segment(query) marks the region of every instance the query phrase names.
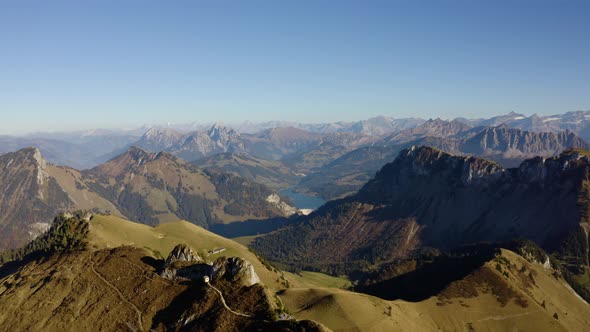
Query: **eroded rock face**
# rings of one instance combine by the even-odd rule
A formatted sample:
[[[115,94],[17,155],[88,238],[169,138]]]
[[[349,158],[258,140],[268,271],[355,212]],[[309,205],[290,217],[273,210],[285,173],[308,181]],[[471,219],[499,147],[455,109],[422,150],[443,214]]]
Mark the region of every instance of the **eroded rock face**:
[[[293,214],[297,213],[298,210],[294,207],[290,206],[290,205],[283,201],[279,195],[275,193],[269,195],[266,199],[267,202],[274,205],[276,207],[283,213],[287,216],[293,215]]]
[[[203,259],[191,249],[191,248],[184,244],[179,244],[173,249],[169,255],[166,260],[166,265],[167,267],[177,262],[192,262],[196,263],[203,262]]]
[[[256,273],[251,263],[239,257],[218,257],[212,264],[208,264],[197,254],[189,247],[181,243],[174,248],[166,260],[165,268],[161,273],[162,278],[175,279],[180,278],[194,280],[203,280],[204,277],[208,277],[212,283],[223,278],[231,282],[240,284],[248,287],[260,283],[260,279]]]
[[[161,274],[162,277],[170,279],[182,278],[187,279],[195,279],[209,274],[210,272],[207,268],[208,264],[199,264],[204,262],[203,258],[194,252],[191,248],[184,244],[178,244],[171,252],[167,258],[165,263],[165,267]]]
[[[220,257],[213,263],[213,274],[212,276],[214,280],[222,278],[225,278],[233,282],[238,282],[245,286],[250,286],[260,282],[259,278],[250,262],[238,257],[232,257],[228,258],[224,257]]]

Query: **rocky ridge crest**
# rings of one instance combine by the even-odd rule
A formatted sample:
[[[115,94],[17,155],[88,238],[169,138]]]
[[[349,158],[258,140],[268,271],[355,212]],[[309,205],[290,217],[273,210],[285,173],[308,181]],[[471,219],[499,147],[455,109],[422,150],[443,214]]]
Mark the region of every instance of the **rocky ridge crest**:
[[[260,278],[256,273],[251,263],[239,257],[220,257],[211,263],[207,263],[202,257],[197,254],[189,247],[183,244],[178,244],[172,251],[166,260],[165,266],[161,274],[162,277],[169,279],[185,279],[202,281],[206,276],[212,284],[221,279],[237,284],[248,287],[260,283]]]

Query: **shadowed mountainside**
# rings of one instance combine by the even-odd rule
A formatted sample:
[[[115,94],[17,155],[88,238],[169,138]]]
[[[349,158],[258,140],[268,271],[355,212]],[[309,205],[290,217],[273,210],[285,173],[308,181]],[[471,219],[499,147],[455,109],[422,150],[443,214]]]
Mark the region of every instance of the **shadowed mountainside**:
[[[534,158],[523,162],[519,168],[505,169],[493,162],[477,158],[453,156],[436,149],[426,147],[412,148],[401,151],[395,161],[385,166],[355,195],[345,199],[330,202],[310,215],[302,218],[287,228],[256,239],[252,244],[253,248],[269,260],[295,266],[345,266],[345,270],[353,270],[368,264],[378,264],[409,256],[421,248],[451,249],[466,244],[482,241],[500,241],[521,237],[531,239],[549,251],[574,251],[563,255],[573,256],[580,265],[588,265],[588,211],[590,207],[590,161],[586,152],[579,150],[570,150],[554,158]],[[576,245],[565,245],[571,241]]]

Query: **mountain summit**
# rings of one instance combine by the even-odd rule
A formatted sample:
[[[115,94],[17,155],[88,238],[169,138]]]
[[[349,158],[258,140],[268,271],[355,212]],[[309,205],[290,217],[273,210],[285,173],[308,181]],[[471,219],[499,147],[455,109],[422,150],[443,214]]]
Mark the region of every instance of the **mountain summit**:
[[[55,214],[62,209],[72,208],[73,204],[70,198],[51,176],[48,165],[37,148],[26,148],[16,152],[0,155],[0,233],[4,234],[1,241],[0,245],[4,247],[14,247],[27,242],[33,237],[41,233],[49,227],[50,216]]]

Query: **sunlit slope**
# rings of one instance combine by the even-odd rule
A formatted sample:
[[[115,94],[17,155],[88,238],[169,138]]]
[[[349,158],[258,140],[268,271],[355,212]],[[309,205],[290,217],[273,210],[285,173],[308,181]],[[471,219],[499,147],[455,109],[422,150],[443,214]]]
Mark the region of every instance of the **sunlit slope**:
[[[346,289],[350,288],[351,284],[350,280],[344,276],[340,277],[336,277],[332,276],[322,273],[307,271],[302,271],[296,274],[289,272],[284,272],[284,274],[289,281],[291,287],[296,288],[327,288]]]
[[[121,216],[123,215],[114,204],[83,185],[83,179],[80,171],[67,167],[62,166],[48,165],[47,168],[47,173],[52,176],[63,190],[68,193],[68,197],[72,200],[76,209],[87,210],[92,210],[96,209],[102,211],[110,211],[112,214]]]
[[[568,287],[563,278],[554,276],[554,270],[545,268],[540,264],[531,263],[511,251],[503,250],[502,269],[496,269],[497,260],[488,261],[481,267],[501,281],[493,287],[488,286],[489,281],[476,273],[454,283],[446,290],[423,301],[414,303],[401,300],[390,301],[337,288],[348,285],[347,280],[303,271],[301,276],[290,273],[275,272],[265,267],[259,259],[244,246],[184,221],[173,222],[151,227],[110,216],[96,215],[91,222],[90,241],[93,248],[114,247],[124,245],[145,248],[155,256],[166,256],[177,243],[185,243],[201,253],[219,247],[227,248],[222,255],[243,257],[252,263],[263,282],[273,290],[277,291],[287,309],[298,319],[309,319],[317,321],[336,331],[467,331],[471,329],[478,331],[577,331],[587,330],[590,325],[590,306],[582,300]],[[470,284],[477,289],[476,295],[465,295],[460,289]],[[284,280],[288,280],[290,288],[286,289]],[[497,299],[506,298],[504,305]],[[529,275],[533,276],[534,282],[528,281]]]
[[[501,272],[496,269],[497,261],[490,261],[483,266],[504,281],[493,291],[485,291],[485,283],[478,286],[477,297],[463,296],[457,290],[470,283],[483,281],[467,277],[448,288],[455,291],[445,290],[441,293],[450,297],[438,295],[423,301],[414,303],[400,300],[388,301],[367,295],[330,288],[292,288],[279,293],[288,310],[299,319],[315,319],[335,331],[507,331],[587,331],[590,327],[590,306],[576,295],[569,287],[562,278],[553,276],[553,270],[545,268],[539,264],[529,262],[511,251],[502,250],[502,255],[511,266],[510,270],[504,264]],[[513,292],[503,307],[498,298],[505,297],[511,292],[506,290],[510,288]],[[517,297],[525,300],[525,306],[515,303]],[[534,284],[525,281],[531,273],[534,277]]]
[[[125,245],[148,249],[154,256],[160,255],[165,258],[176,245],[182,243],[186,244],[198,252],[205,252],[217,248],[225,248],[224,252],[209,257],[214,258],[222,255],[229,256],[239,256],[251,262],[260,278],[270,289],[277,290],[283,288],[284,281],[281,277],[280,273],[274,272],[265,267],[257,257],[245,247],[233,241],[210,232],[200,227],[185,221],[179,221],[166,223],[153,227],[129,221],[113,216],[96,215],[90,222],[90,230],[89,241],[91,246],[97,249],[102,248],[110,248]]]

